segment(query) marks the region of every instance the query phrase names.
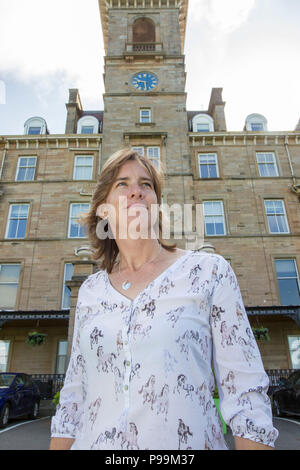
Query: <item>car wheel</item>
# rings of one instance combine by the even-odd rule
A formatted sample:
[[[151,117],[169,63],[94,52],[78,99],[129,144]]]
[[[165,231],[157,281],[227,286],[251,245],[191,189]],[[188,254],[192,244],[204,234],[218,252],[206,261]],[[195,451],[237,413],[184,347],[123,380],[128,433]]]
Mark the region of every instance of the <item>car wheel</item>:
[[[0,428],[4,428],[7,426],[9,418],[10,410],[10,408],[8,404],[5,404],[3,408],[1,413],[0,414]]]
[[[278,401],[275,397],[273,400],[273,407],[274,415],[277,417],[283,416],[282,415],[279,405]]]
[[[31,412],[28,416],[29,419],[36,419],[39,415],[39,402],[35,402],[33,408]]]

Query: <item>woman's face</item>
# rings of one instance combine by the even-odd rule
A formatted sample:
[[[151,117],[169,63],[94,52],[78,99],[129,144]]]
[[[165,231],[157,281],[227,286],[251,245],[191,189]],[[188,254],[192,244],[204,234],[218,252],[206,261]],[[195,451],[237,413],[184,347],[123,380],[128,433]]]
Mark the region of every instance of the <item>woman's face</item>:
[[[158,219],[157,202],[157,197],[151,177],[146,168],[142,165],[135,161],[127,161],[120,169],[106,199],[106,207],[108,211],[108,219],[114,233],[117,229],[117,234],[116,238],[148,238],[151,234],[151,228]]]

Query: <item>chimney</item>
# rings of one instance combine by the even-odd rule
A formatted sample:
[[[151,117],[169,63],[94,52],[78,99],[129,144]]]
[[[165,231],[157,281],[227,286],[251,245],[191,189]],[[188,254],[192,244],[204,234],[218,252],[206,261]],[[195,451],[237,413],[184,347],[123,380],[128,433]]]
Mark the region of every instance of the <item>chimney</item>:
[[[296,127],[295,130],[296,131],[300,131],[300,118]]]
[[[66,105],[67,111],[67,116],[65,132],[67,134],[73,134],[77,133],[77,123],[82,113],[82,106],[79,91],[78,89],[69,89],[69,101]]]
[[[222,98],[222,94],[223,88],[213,88],[211,94],[209,105],[208,112],[214,119],[215,129],[216,132],[221,131],[227,131],[225,115],[224,107],[225,109],[225,103]]]

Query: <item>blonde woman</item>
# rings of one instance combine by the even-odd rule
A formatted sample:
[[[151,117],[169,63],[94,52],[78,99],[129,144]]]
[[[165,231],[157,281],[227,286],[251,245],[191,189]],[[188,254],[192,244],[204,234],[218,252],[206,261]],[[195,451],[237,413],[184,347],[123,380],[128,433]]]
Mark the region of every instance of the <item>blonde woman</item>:
[[[124,149],[111,156],[103,168],[93,195],[90,211],[85,219],[90,241],[99,270],[87,278],[80,287],[77,303],[71,357],[56,414],[52,420],[50,449],[93,450],[113,449],[134,450],[150,449],[154,450],[227,449],[218,413],[213,401],[214,383],[214,369],[220,397],[220,409],[235,438],[236,449],[272,449],[279,432],[273,427],[270,403],[267,395],[268,381],[255,340],[251,331],[235,275],[230,265],[221,255],[180,249],[163,241],[161,211],[151,211],[161,204],[161,176],[149,160],[128,149]],[[139,239],[136,235],[143,228],[143,235]]]

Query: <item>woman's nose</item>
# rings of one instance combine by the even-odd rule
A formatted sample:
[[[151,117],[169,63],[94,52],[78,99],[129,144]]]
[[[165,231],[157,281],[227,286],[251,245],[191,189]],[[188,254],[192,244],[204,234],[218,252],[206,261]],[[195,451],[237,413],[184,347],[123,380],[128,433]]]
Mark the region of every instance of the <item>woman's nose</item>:
[[[143,197],[143,193],[141,187],[138,185],[133,186],[135,187],[130,188],[130,192],[129,194],[130,198],[132,198],[136,197],[141,198]]]

